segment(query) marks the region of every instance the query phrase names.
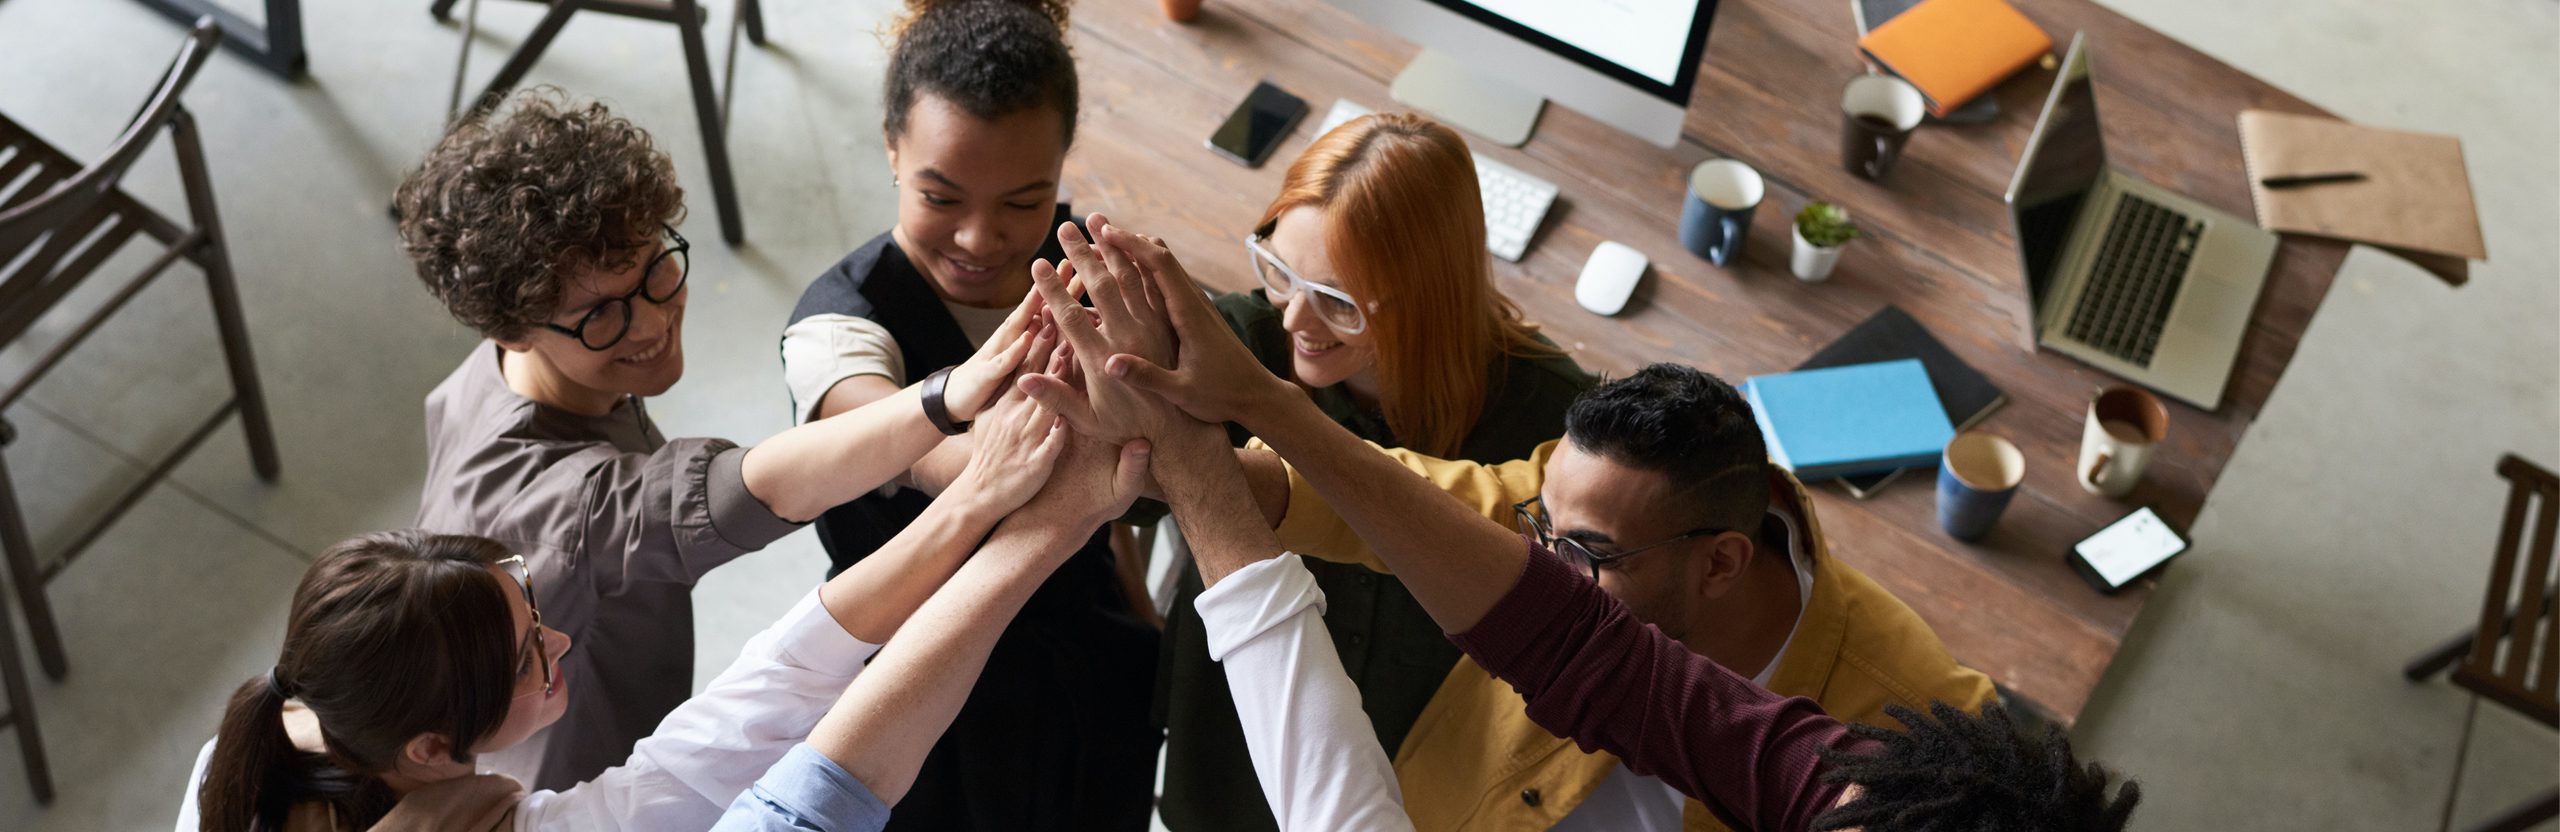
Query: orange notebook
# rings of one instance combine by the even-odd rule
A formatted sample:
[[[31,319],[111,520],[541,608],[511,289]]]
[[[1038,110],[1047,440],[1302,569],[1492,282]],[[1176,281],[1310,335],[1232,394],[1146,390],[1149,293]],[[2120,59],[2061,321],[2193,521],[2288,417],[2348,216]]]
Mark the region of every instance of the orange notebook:
[[[1870,31],[1857,42],[1869,60],[1910,82],[1925,96],[1931,114],[1943,117],[2053,50],[2052,38],[2003,0],[1927,0]]]

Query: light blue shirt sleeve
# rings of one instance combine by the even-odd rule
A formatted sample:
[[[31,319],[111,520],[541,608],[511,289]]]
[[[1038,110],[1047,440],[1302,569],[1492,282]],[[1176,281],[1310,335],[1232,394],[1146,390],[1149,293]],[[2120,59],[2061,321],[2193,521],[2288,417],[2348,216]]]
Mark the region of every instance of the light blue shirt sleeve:
[[[863,784],[806,742],[794,747],[730,805],[713,828],[714,832],[875,832],[885,826],[891,810]]]

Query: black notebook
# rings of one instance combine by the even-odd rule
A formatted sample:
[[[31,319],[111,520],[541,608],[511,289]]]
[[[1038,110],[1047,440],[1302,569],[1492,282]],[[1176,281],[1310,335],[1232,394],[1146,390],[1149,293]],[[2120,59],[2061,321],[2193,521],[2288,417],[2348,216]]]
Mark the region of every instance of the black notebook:
[[[1904,359],[1920,360],[1951,424],[1960,431],[1970,428],[2006,402],[2004,393],[1979,372],[1962,361],[1915,320],[1898,308],[1889,304],[1794,368],[1804,370]],[[1844,488],[1859,499],[1867,498],[1911,468],[1839,479]]]

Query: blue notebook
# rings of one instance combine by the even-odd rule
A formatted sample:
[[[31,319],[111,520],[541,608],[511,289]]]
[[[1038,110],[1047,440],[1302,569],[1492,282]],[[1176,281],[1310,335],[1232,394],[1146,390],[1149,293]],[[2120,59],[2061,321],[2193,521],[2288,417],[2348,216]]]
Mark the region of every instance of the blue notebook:
[[[1752,377],[1741,388],[1761,426],[1772,460],[1794,472],[1800,480],[1809,481],[1934,465],[1955,432],[1922,363],[1915,358]]]

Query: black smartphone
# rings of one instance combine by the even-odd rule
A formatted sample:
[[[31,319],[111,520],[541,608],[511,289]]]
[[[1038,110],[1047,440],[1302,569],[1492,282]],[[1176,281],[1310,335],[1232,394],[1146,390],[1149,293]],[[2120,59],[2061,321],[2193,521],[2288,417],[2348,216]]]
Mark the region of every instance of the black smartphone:
[[[1259,166],[1307,113],[1309,107],[1304,100],[1264,80],[1256,86],[1207,140],[1209,148],[1234,161],[1250,168]]]

